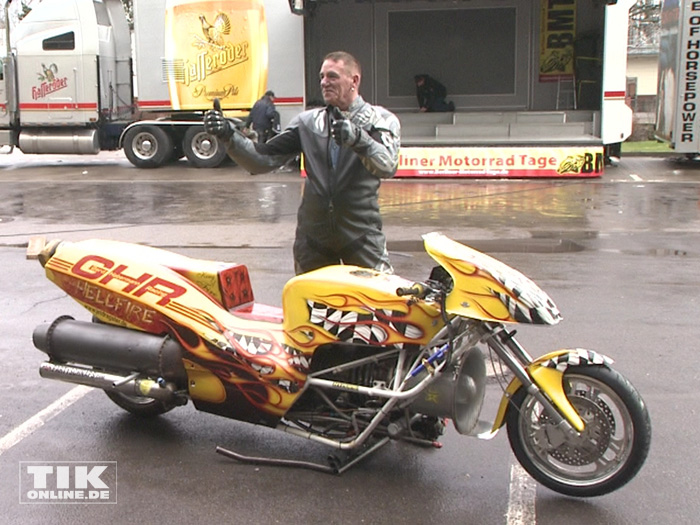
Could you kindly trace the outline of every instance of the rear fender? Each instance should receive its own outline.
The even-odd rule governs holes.
[[[544,355],[538,358],[526,368],[535,383],[553,403],[565,419],[579,432],[584,429],[584,423],[565,395],[563,384],[563,375],[569,366],[609,366],[614,362],[611,358],[593,351],[584,349],[562,349]],[[510,399],[522,385],[520,379],[514,378],[505,390],[492,429],[493,433],[503,426]]]

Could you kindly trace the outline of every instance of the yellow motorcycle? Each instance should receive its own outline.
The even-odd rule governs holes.
[[[460,434],[489,439],[505,424],[514,455],[534,479],[557,492],[583,498],[609,493],[630,481],[642,467],[650,448],[651,426],[646,406],[636,389],[612,367],[612,359],[588,349],[562,349],[534,358],[515,340],[514,323],[555,325],[562,317],[550,297],[524,275],[499,261],[435,232],[424,236],[425,249],[437,264],[423,283],[354,266],[330,266],[292,278],[284,287],[281,308],[256,304],[246,265],[194,259],[152,247],[104,240],[42,243],[36,253],[48,278],[93,314],[90,322],[63,317],[34,329],[33,344],[50,358],[39,367],[43,377],[101,388],[119,407],[139,416],[157,416],[191,400],[198,410],[274,428],[333,447],[328,463],[246,456],[218,446],[219,453],[243,462],[301,467],[339,474],[392,440],[437,447],[448,423]],[[485,422],[480,416],[487,389],[487,365],[501,380],[503,395],[496,416]]]

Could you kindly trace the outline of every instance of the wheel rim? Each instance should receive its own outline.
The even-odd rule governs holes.
[[[205,160],[210,159],[216,155],[218,147],[214,139],[210,135],[205,132],[195,134],[191,141],[191,148],[193,153],[198,159]]]
[[[135,405],[149,405],[158,401],[156,399],[140,396],[134,396],[122,393],[123,392],[113,392],[114,394]]]
[[[134,137],[132,141],[132,150],[135,156],[142,160],[150,160],[155,156],[158,150],[158,143],[156,139],[152,134],[145,132],[139,132]]]
[[[601,483],[612,477],[623,468],[632,453],[634,431],[632,418],[619,396],[607,384],[587,376],[566,374],[564,384],[568,398],[585,423],[585,430],[578,436],[572,436],[554,425],[541,404],[529,395],[524,402],[519,420],[520,432],[525,453],[537,468],[551,478],[570,485],[585,486]]]

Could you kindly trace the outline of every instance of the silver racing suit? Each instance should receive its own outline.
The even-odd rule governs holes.
[[[296,272],[300,273],[340,262],[391,272],[378,201],[378,191],[381,179],[393,177],[397,169],[400,138],[400,123],[396,116],[383,107],[369,105],[359,95],[343,115],[362,130],[351,148],[338,146],[330,134],[331,114],[325,107],[306,111],[295,117],[284,131],[264,144],[254,143],[236,131],[227,144],[228,154],[242,167],[253,174],[272,171],[302,152],[306,177],[302,200],[299,208],[294,253]]]

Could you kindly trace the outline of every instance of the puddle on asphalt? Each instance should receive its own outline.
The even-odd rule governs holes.
[[[472,240],[464,240],[455,239],[456,241],[471,247],[479,251],[487,253],[570,253],[584,251],[584,246],[570,239],[534,238],[525,239],[521,238],[513,239],[498,239],[486,240],[482,239]],[[387,245],[389,250],[399,252],[423,252],[423,242],[418,240],[410,240],[392,241],[388,238]]]
[[[653,248],[651,249],[638,250],[624,249],[600,249],[596,251],[602,252],[613,253],[625,255],[635,255],[657,257],[695,257],[699,255],[698,253],[694,253],[683,250],[679,250],[663,248]]]

